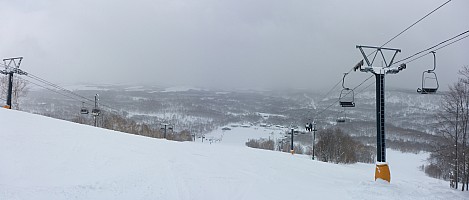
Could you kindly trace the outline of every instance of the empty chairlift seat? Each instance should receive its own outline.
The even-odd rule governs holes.
[[[353,89],[351,89],[347,87],[344,86],[345,80],[345,78],[348,73],[344,73],[343,79],[342,81],[342,85],[343,89],[341,91],[339,98],[339,102],[341,107],[355,107],[354,98],[354,93]]]
[[[436,93],[437,89],[438,88],[418,88],[417,91],[418,93],[423,94],[432,94]]]
[[[340,117],[338,118],[337,118],[336,122],[341,123],[345,122],[346,121],[344,117]]]
[[[422,87],[417,89],[417,92],[421,94],[432,94],[436,93],[439,87],[439,85],[436,73],[434,71],[436,68],[436,57],[435,53],[437,52],[432,51],[434,63],[433,65],[433,69],[427,70],[422,73]]]
[[[82,107],[80,113],[83,114],[89,114],[89,112],[87,108],[83,107],[83,109]]]
[[[87,108],[85,106],[85,102],[82,102],[82,108],[80,109],[80,113],[83,114],[88,114],[89,112]]]
[[[354,96],[354,92],[353,90],[348,88],[344,88],[341,92],[340,94],[339,101],[341,107],[355,107]]]

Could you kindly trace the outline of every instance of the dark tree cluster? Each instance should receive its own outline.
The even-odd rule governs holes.
[[[316,145],[315,155],[318,159],[324,162],[341,163],[348,164],[359,162],[369,163],[373,163],[376,156],[375,153],[375,148],[370,146],[366,146],[359,142],[355,140],[350,136],[346,134],[340,129],[328,129],[322,130],[318,132],[318,141]]]
[[[275,142],[273,140],[269,139],[265,139],[261,138],[262,139],[250,139],[245,143],[247,147],[256,148],[270,150],[275,150]]]

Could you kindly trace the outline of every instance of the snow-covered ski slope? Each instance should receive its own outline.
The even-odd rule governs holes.
[[[339,165],[314,161],[307,156],[253,149],[244,146],[187,142],[177,142],[148,138],[121,133],[11,110],[0,109],[0,120],[2,124],[0,134],[0,199],[10,200],[19,199],[42,199],[46,200],[63,199],[166,199],[174,200],[183,199],[282,199],[408,199],[469,199],[468,193],[449,189],[448,183],[427,177],[417,169],[426,155],[404,154],[388,150],[392,179],[391,184],[373,181],[374,165],[368,164]]]

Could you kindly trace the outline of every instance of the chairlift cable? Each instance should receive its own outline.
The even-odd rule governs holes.
[[[324,96],[325,97],[321,98],[321,102],[322,100],[322,99],[326,98],[338,85],[342,82],[341,80],[335,84],[332,88],[332,89],[327,92]]]
[[[381,47],[389,43],[417,24],[430,15],[438,10],[442,7],[452,1],[450,0],[449,0],[444,3],[424,16],[396,35],[382,45]],[[56,88],[74,95],[86,100],[91,101],[93,101],[92,100],[75,93],[71,91],[49,82],[36,76],[31,74],[32,75],[27,77],[34,77],[37,79],[41,79],[37,81],[43,80],[40,82],[42,82]],[[25,81],[27,81],[34,84],[49,90],[70,98],[77,100],[77,99],[71,97],[50,89],[40,85],[27,80]],[[340,81],[332,87],[332,89],[327,92],[324,98],[328,95],[339,85],[341,81]],[[469,36],[469,35],[452,42],[437,49],[435,50],[438,50],[454,43]],[[395,64],[411,58],[421,53],[425,52],[426,51],[422,51],[409,57],[394,63]],[[371,78],[373,76],[371,76],[357,86],[354,89],[359,87],[365,82]],[[333,104],[332,104],[325,109],[317,114],[317,116],[318,116],[333,105]],[[112,109],[111,107],[104,105],[100,103],[101,106],[106,107]],[[421,57],[423,56],[421,56],[408,62],[409,63]],[[349,73],[353,70],[353,66],[349,71],[348,73]],[[432,47],[433,48],[442,44],[442,43]],[[337,103],[340,100],[337,100],[334,104]],[[369,56],[374,53],[371,53],[367,56]],[[464,33],[464,34],[468,32],[469,32],[469,30]],[[308,111],[308,115],[309,113],[311,111]],[[450,39],[451,40],[455,38]],[[448,41],[443,42],[444,43]]]
[[[392,64],[394,65],[398,64],[402,62],[418,55],[424,52],[432,50],[435,51],[442,49],[459,41],[468,37],[469,37],[469,35],[459,38],[455,40],[454,40],[454,39],[463,35],[469,33],[469,30],[462,33],[461,33],[456,36],[439,43],[438,44],[426,49],[404,59],[398,61]],[[405,63],[409,63],[421,58],[426,55],[430,54],[432,52],[428,52],[424,54],[411,60]],[[338,100],[336,101],[317,114],[317,116],[321,115],[323,113],[328,109],[334,104],[335,104],[340,100]],[[366,79],[353,89],[360,87],[364,82],[365,82],[374,76],[372,75]],[[362,90],[361,91],[356,93],[357,95],[363,91],[367,88],[371,86],[372,84],[369,85]],[[437,47],[449,41],[451,42],[440,47]],[[453,40],[455,41],[451,41],[452,40]]]
[[[35,75],[27,73],[29,74],[27,76],[37,80],[41,82],[49,85],[55,88],[71,94],[75,96],[79,97],[85,100],[92,102],[94,102],[94,100],[92,100],[74,92],[65,88],[61,87],[56,84],[50,82]]]
[[[30,73],[27,73],[26,76],[30,78],[53,87],[59,90],[61,90],[70,94],[86,100],[91,102],[95,102],[94,101],[76,93],[59,86],[37,76]],[[7,67],[7,66],[2,63],[0,63],[0,65]]]
[[[323,96],[319,102],[322,102],[335,88],[343,81],[341,80],[335,84],[328,92],[324,95]],[[308,109],[308,112],[301,117],[304,117],[311,113],[312,109]]]
[[[363,81],[358,85],[354,88],[354,90],[359,87],[367,81],[373,77],[375,76],[373,75],[370,76],[366,79]]]
[[[50,88],[44,86],[26,79],[19,77],[17,77],[35,85],[61,95],[77,101],[83,102],[83,99],[88,99],[81,96],[82,95],[77,95],[77,94],[71,91],[56,85],[57,87],[53,87],[55,88],[60,87],[58,88],[63,88],[60,90],[54,90]],[[109,109],[110,111],[119,112],[118,110],[104,104],[100,103],[100,107],[103,107]],[[76,99],[78,98],[59,92],[60,91],[66,91],[68,92],[66,93],[75,94],[75,96],[82,98],[80,99]],[[46,83],[40,80],[35,79],[29,76],[28,77],[45,84],[49,85],[53,84],[51,83],[47,81],[45,81],[49,83]],[[94,101],[90,103],[86,102],[84,103],[89,106],[94,107]],[[53,85],[55,85],[54,83]]]
[[[94,106],[94,100],[88,98],[76,93],[72,91],[62,87],[58,85],[48,81],[44,79],[30,73],[29,72],[26,76],[37,81],[42,83],[53,87],[57,89],[70,94],[74,96],[78,97],[82,99],[93,103]],[[100,106],[108,109],[115,112],[119,112],[119,110],[107,105],[100,102]],[[8,66],[2,63],[0,63],[0,65],[7,67],[9,67]],[[43,86],[39,86],[43,88],[45,87]],[[50,90],[52,89],[48,88],[46,89]],[[75,99],[76,101],[76,98],[72,98]],[[54,92],[58,93],[55,91],[54,91]],[[71,98],[68,96],[67,96],[67,97]]]
[[[430,12],[425,15],[421,18],[416,21],[393,37],[383,44],[383,45],[380,46],[383,47],[388,44],[395,39],[410,29],[435,12],[440,9],[451,1],[452,0],[448,0]],[[331,90],[329,90],[323,98],[320,99],[324,99],[325,98],[342,82],[339,80],[336,85],[333,86]],[[332,104],[325,109],[317,114],[316,115],[318,116],[324,112],[326,110],[332,106]],[[354,67],[353,67],[346,73],[348,73],[352,72]],[[374,53],[373,51],[372,53],[368,54],[367,57],[368,57]],[[311,111],[310,109],[306,115],[308,115]],[[365,81],[360,84],[360,85],[367,81],[365,80]],[[460,40],[459,38],[458,42]],[[397,62],[394,63],[397,64]],[[356,88],[359,86],[355,87]],[[336,103],[339,101],[335,102]]]
[[[369,88],[370,87],[374,84],[375,84],[375,81],[372,82],[372,83],[368,85],[364,88],[358,92],[357,91],[357,95],[362,92]]]
[[[388,44],[395,39],[414,26],[426,18],[430,15],[432,14],[447,4],[453,0],[449,0],[447,1],[436,8],[409,26],[395,36],[393,37],[382,45],[379,47],[381,48]],[[378,50],[376,50],[367,55],[367,57],[368,57],[377,51]],[[353,70],[353,66],[349,71],[348,73],[349,73]]]
[[[59,89],[60,87],[60,90],[54,90],[46,87],[37,83],[18,77],[19,78],[29,82],[40,87],[56,93],[74,100],[78,101],[83,102],[83,99],[88,100],[88,99],[71,91],[61,87],[55,84],[48,82],[50,81],[46,81],[43,79],[39,80],[28,76],[28,77],[45,84],[50,85],[50,86],[55,85],[56,87],[53,86],[53,87]],[[117,111],[118,113],[118,110],[106,105],[99,103],[100,106],[103,107],[107,108],[112,111]],[[90,102],[92,103],[86,102],[86,105],[93,107],[94,107],[94,101]],[[59,91],[63,91],[74,95],[75,97],[61,93]],[[82,98],[81,99],[77,99],[76,97]],[[43,80],[45,81],[41,81],[41,80]]]
[[[436,51],[444,48],[468,37],[469,37],[469,35],[463,36],[465,37],[457,38],[465,34],[469,33],[469,30],[467,30],[453,37],[439,43],[431,47],[416,53],[411,56],[408,57],[398,61],[392,64],[394,65],[398,64],[402,62],[418,55],[424,52],[428,51],[428,52],[405,63],[409,63],[421,58],[431,53],[430,49],[431,50]],[[360,86],[365,82],[372,77],[373,77],[373,75],[369,77],[364,81],[362,82],[357,86],[354,89],[359,87]],[[360,93],[372,85],[374,82],[373,83],[369,85],[359,92],[355,93],[358,94]],[[440,47],[437,47],[445,43],[449,42],[450,41],[451,41],[451,42]],[[330,108],[330,106],[326,107],[329,108]],[[322,114],[322,113],[323,112],[319,113]],[[453,41],[450,40],[455,40]]]
[[[414,26],[427,17],[438,10],[442,7],[449,3],[450,2],[452,1],[450,0],[447,1],[430,12],[418,20],[402,31],[392,38],[382,45],[381,44],[381,48],[383,47],[402,34]]]
[[[89,102],[91,102],[86,104],[94,106],[94,100],[89,99],[83,96],[69,90],[52,83],[43,79],[33,75],[34,76],[28,76],[28,77],[40,82],[46,84],[55,88],[59,90],[65,92],[82,99],[89,101]],[[100,103],[101,106],[106,107],[107,107],[102,104]],[[113,110],[112,108],[108,107],[109,108],[112,110]],[[76,98],[73,99],[77,100]],[[81,99],[80,101],[82,101]]]
[[[29,74],[28,72],[29,77],[43,83],[51,86],[55,88],[73,95],[85,100],[90,101],[93,107],[94,105],[94,100],[92,100],[83,96],[72,91],[62,87],[56,84],[50,82],[35,75]],[[100,102],[100,106],[103,107],[107,108],[112,111],[119,112],[118,110],[111,107],[107,105]],[[89,103],[86,104],[90,105]]]
[[[440,47],[434,50],[435,51],[437,51],[450,45],[459,41],[468,37],[469,37],[469,35],[467,35],[454,41]]]
[[[320,112],[319,111],[316,115],[316,118],[322,114],[331,107],[336,104],[341,100],[339,99],[338,99],[335,101]],[[356,89],[365,83],[367,81],[373,77],[373,75],[372,75],[366,79],[360,83],[360,84],[353,88],[354,91]],[[356,95],[357,95],[361,92],[357,92]]]
[[[469,37],[469,35],[467,35],[463,37],[458,39],[459,40],[452,41],[452,42],[438,48],[433,50],[433,51],[437,51],[446,47],[461,40],[466,38]],[[405,63],[410,63],[423,57],[431,53],[430,51],[426,53],[415,58],[410,60],[411,61],[409,61]]]
[[[436,51],[452,44],[468,37],[469,35],[467,35],[449,43],[445,45],[438,48],[435,47],[437,47],[439,46],[463,35],[469,33],[469,30],[467,30],[453,37],[443,41],[433,46],[418,52],[412,55],[400,60],[393,63],[393,65],[396,65],[403,62],[404,61],[416,56],[422,53],[427,52],[427,53],[421,56],[417,57],[417,59],[423,57],[424,56],[429,54],[431,50]],[[411,61],[405,63],[409,63],[412,61],[416,60],[416,59],[412,59]]]
[[[25,79],[21,77],[16,77],[18,78],[32,84],[45,89],[55,93],[59,94],[68,98],[72,100],[73,100],[77,101],[82,102],[81,100],[69,95],[67,95],[56,90],[54,90],[50,88],[44,86],[30,80]],[[91,105],[92,104],[86,103],[87,105]]]

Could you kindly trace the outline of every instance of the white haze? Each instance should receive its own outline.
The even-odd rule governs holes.
[[[366,45],[379,46],[442,3],[446,0],[414,1],[376,1],[372,0],[338,1],[229,0],[225,1],[209,0],[190,1],[186,0],[133,1],[115,0],[94,1],[90,0],[70,1],[47,0],[39,1],[10,1],[0,0],[0,58],[24,56],[23,70],[56,83],[120,83],[162,85],[168,86],[183,85],[202,87],[233,88],[330,88],[353,66],[363,58],[354,45]],[[396,59],[403,58],[467,30],[469,1],[452,1],[386,46],[403,49]],[[452,83],[461,67],[469,64],[467,53],[469,38],[438,52],[438,74],[443,88]],[[409,65],[406,71],[388,78],[387,86],[414,88],[419,86],[421,72],[433,63],[431,56],[427,56]],[[347,78],[347,84],[354,86],[370,75],[357,72]]]

